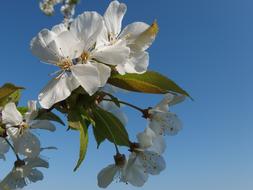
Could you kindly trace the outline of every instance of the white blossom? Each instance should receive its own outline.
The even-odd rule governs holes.
[[[80,86],[90,95],[92,95],[101,87],[105,85],[110,75],[111,71],[110,67],[107,65],[115,65],[124,63],[129,54],[129,48],[125,47],[112,46],[108,47],[103,46],[97,47],[96,45],[96,41],[104,26],[103,18],[97,12],[85,12],[78,16],[71,24],[69,28],[66,28],[64,24],[57,25],[50,30],[44,29],[31,42],[31,51],[44,62],[58,66],[61,70],[57,74],[42,91],[39,96],[39,102],[43,108],[50,108],[56,103],[66,99],[71,93],[75,89]]]
[[[0,183],[0,189],[3,190],[7,189],[9,190],[13,190],[21,188],[23,188],[29,183],[34,183],[38,181],[43,180],[43,176],[42,172],[37,169],[39,167],[48,168],[49,166],[48,162],[38,157],[34,158],[27,158],[23,160],[19,160],[15,162],[15,165],[12,170]]]
[[[39,3],[39,6],[43,13],[47,15],[53,15],[54,13],[54,6],[58,4],[64,0],[43,0],[43,1]]]
[[[100,171],[97,177],[98,185],[101,188],[106,188],[111,184],[113,180],[121,180],[123,171],[126,165],[127,161],[125,157],[125,155],[118,154],[114,156],[115,162],[115,164],[111,164],[106,167]]]
[[[13,103],[8,103],[4,108],[2,111],[2,123],[6,125],[7,133],[13,142],[13,145],[16,152],[17,153],[21,154],[28,157],[35,157],[39,155],[40,151],[40,142],[38,138],[32,133],[30,129],[44,129],[50,131],[55,131],[55,127],[53,124],[46,120],[35,120],[37,110],[33,110],[35,107],[35,102],[29,102],[28,107],[29,105],[29,111],[23,117],[21,114],[17,109],[15,104]]]
[[[122,182],[129,183],[135,186],[140,187],[144,185],[148,178],[148,174],[154,175],[158,175],[162,171],[165,169],[166,165],[164,158],[160,155],[165,151],[166,145],[162,136],[157,136],[150,128],[146,128],[144,132],[137,134],[138,144],[133,144],[131,150],[132,152],[129,157],[128,162],[125,168],[124,168],[121,180]]]
[[[164,99],[153,108],[149,111],[150,116],[150,120],[149,127],[158,135],[165,135],[163,134],[170,135],[175,135],[182,129],[182,125],[181,122],[177,116],[177,115],[169,111],[169,107],[170,105],[174,105],[181,102],[185,99],[185,96],[177,95],[167,94]]]
[[[121,31],[122,25],[122,21],[128,7],[123,3],[119,3],[118,1],[112,1],[106,11],[104,15],[105,26],[106,26],[103,30],[98,43],[102,44],[113,45],[117,44],[119,46],[126,46],[130,48],[131,52],[129,57],[125,63],[117,65],[116,69],[117,69],[120,74],[131,73],[144,73],[147,69],[149,62],[149,55],[146,51],[155,39],[157,31],[157,26],[155,22],[154,25],[150,26],[148,24],[141,22],[135,22],[127,26]]]

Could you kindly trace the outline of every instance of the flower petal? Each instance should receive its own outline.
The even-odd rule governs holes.
[[[140,51],[144,51],[150,47],[154,40],[158,31],[158,26],[156,22],[154,22],[150,27],[148,24],[141,22],[137,22],[130,24],[124,28],[119,38],[124,39],[122,38],[126,38],[127,42],[127,43],[131,49],[131,51],[135,51],[136,52]]]
[[[24,131],[23,134],[19,135],[19,137],[15,139],[13,139],[15,151],[25,156],[30,158],[34,158],[38,156],[40,153],[40,142],[38,138],[34,135],[28,131]]]
[[[54,104],[66,99],[66,98],[70,96],[71,92],[79,86],[79,84],[77,80],[73,77],[71,73],[68,73],[64,72],[57,77],[52,79],[47,85],[41,92],[39,95],[39,99],[38,97],[40,103],[43,108],[47,109],[51,108]]]
[[[131,73],[136,73],[141,74],[147,71],[147,69],[149,62],[149,54],[146,52],[136,52],[138,53],[134,53],[130,54],[130,58],[123,64],[117,65],[116,69],[120,74]]]
[[[166,143],[163,136],[161,135],[156,136],[153,140],[153,143],[151,147],[146,150],[154,152],[160,155],[164,153],[166,149]]]
[[[151,147],[153,144],[153,140],[156,136],[155,132],[151,129],[148,127],[147,127],[144,132],[137,134],[138,143],[139,143],[142,149],[145,149]]]
[[[35,100],[29,100],[28,103],[28,108],[29,112],[32,112],[37,111],[37,101]]]
[[[99,88],[101,83],[100,78],[100,74],[96,66],[93,65],[89,63],[85,64],[81,64],[75,65],[71,67],[71,71],[74,77],[89,95],[93,95],[98,89]]]
[[[77,39],[81,40],[84,45],[85,43],[85,45],[84,49],[87,50],[91,48],[96,42],[96,40],[98,36],[101,32],[104,26],[102,16],[95,12],[84,12],[84,13],[80,15],[71,23],[70,27],[70,31]]]
[[[82,53],[84,45],[70,32],[69,31],[64,24],[60,24],[55,26],[54,26],[51,31],[46,29],[43,29],[31,42],[31,49],[33,54],[38,57],[43,61],[49,63],[56,64],[63,58],[69,58],[73,59],[77,57]]]
[[[107,29],[109,34],[111,34],[117,37],[121,31],[122,20],[126,12],[127,8],[127,7],[124,3],[120,3],[117,1],[112,1],[108,7],[104,15],[104,18]]]
[[[4,109],[2,111],[2,123],[9,125],[14,126],[20,125],[23,119],[23,118],[21,114],[17,109],[15,103],[7,103],[9,104],[5,105]]]
[[[110,165],[100,171],[97,177],[98,182],[98,186],[101,188],[107,188],[113,180],[115,176],[118,171],[118,167],[113,164],[111,165]]]
[[[99,73],[100,86],[99,84],[100,87],[106,86],[104,85],[108,82],[107,81],[111,74],[111,70],[110,67],[107,66],[103,64],[99,63],[92,63],[92,65],[94,65],[97,69]]]
[[[28,162],[27,163],[26,167],[32,168],[39,167],[47,168],[49,167],[49,163],[48,162],[44,160],[39,157],[34,157],[36,158],[26,158],[24,161]]]
[[[123,182],[132,184],[133,186],[140,187],[144,185],[148,178],[148,173],[145,172],[145,170],[141,164],[137,162],[137,157],[132,155],[131,154],[126,167],[123,171],[122,177],[121,180]]]
[[[55,33],[47,29],[42,29],[44,30],[40,31],[38,35],[31,40],[30,46],[32,53],[36,56],[41,60],[48,63],[56,64],[59,60],[59,56],[60,54],[59,49],[55,41],[56,35]]]
[[[130,50],[130,49],[120,42],[117,43],[109,46],[106,46],[93,51],[92,53],[92,57],[96,60],[105,64],[114,65],[124,64],[127,60],[129,58]]]
[[[35,182],[43,180],[44,177],[42,172],[36,169],[32,169],[30,173],[29,172],[29,176],[28,174],[27,177],[31,182],[35,183]]]
[[[141,159],[141,161],[146,172],[152,175],[157,175],[166,168],[166,164],[164,158],[160,155],[154,152],[150,151],[144,151],[142,154],[141,152],[137,159]]]

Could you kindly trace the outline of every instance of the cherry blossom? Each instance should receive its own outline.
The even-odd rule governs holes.
[[[180,120],[177,115],[169,111],[169,107],[170,105],[174,105],[183,101],[186,97],[177,95],[167,94],[164,99],[153,108],[149,110],[150,117],[150,121],[149,126],[157,135],[165,135],[163,134],[170,135],[176,135],[182,128],[182,124]]]

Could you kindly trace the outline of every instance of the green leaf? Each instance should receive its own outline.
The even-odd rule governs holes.
[[[25,88],[21,87],[19,87],[14,85],[10,83],[7,83],[3,85],[0,89],[0,106],[3,106],[9,102],[15,102],[15,103],[19,101],[20,97],[20,91]]]
[[[126,90],[137,92],[147,93],[160,94],[164,94],[169,92],[173,92],[185,95],[189,97],[191,96],[184,90],[180,87],[174,82],[170,79],[156,72],[152,71],[147,71],[146,73],[142,74],[127,74],[123,75],[117,74],[113,74],[110,78],[108,82],[113,85]]]
[[[78,168],[79,168],[83,161],[85,157],[87,151],[88,143],[88,128],[86,124],[86,123],[81,116],[78,117],[80,118],[76,121],[72,121],[72,125],[75,122],[75,124],[74,124],[77,129],[78,127],[78,129],[80,133],[80,147],[79,158],[77,163],[74,169],[75,172]],[[77,120],[77,117],[76,118]]]
[[[49,111],[45,109],[40,109],[38,113],[38,117],[37,115],[36,119],[41,120],[45,120],[54,121],[59,123],[63,125],[65,125],[63,121],[55,114],[50,111]]]
[[[92,109],[93,120],[95,121],[95,125],[93,125],[93,129],[94,135],[96,139],[98,147],[105,139],[107,139],[111,142],[117,145],[130,147],[129,146],[129,137],[127,132],[124,126],[118,118],[111,113],[104,110],[98,107],[96,107]]]

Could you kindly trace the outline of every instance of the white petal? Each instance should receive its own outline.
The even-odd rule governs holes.
[[[145,172],[145,170],[141,164],[137,162],[137,160],[135,156],[130,156],[126,167],[123,171],[122,177],[121,181],[123,182],[132,184],[133,186],[140,187],[144,185],[148,178],[148,173]]]
[[[19,129],[15,127],[8,127],[7,130],[7,135],[11,137],[12,138],[17,138],[19,134]]]
[[[130,54],[130,58],[123,64],[119,65],[118,64],[116,68],[117,70],[120,74],[131,73],[136,73],[141,74],[147,71],[147,69],[149,62],[149,54],[146,52],[138,52],[136,53]]]
[[[29,125],[31,129],[42,129],[47,130],[53,132],[57,129],[56,128],[50,121],[44,120],[37,120],[33,122]]]
[[[96,66],[93,65],[89,63],[85,64],[81,64],[75,65],[71,67],[71,71],[74,77],[85,90],[89,95],[93,95],[98,89],[99,88],[101,83],[100,78],[100,74]]]
[[[111,70],[110,67],[107,66],[103,64],[99,63],[92,63],[97,69],[99,73],[100,86],[99,84],[100,87],[106,86],[104,85],[108,82],[107,81],[111,74]]]
[[[166,94],[164,98],[152,109],[157,110],[164,112],[167,112],[169,109],[169,105],[173,100],[174,99],[174,95],[169,93],[167,94]]]
[[[107,188],[113,180],[118,170],[118,167],[113,164],[111,165],[110,165],[100,171],[97,177],[98,182],[98,186],[101,188]]]
[[[57,35],[53,32],[47,29],[42,29],[44,30],[40,31],[38,35],[32,39],[30,45],[32,53],[36,56],[41,60],[45,62],[55,64],[59,61],[60,55],[59,49],[55,41],[55,39]]]
[[[36,169],[32,169],[29,175],[27,176],[30,181],[35,183],[35,182],[43,180],[44,176],[43,178],[43,173],[40,171]]]
[[[23,119],[22,115],[21,114],[17,109],[15,104],[13,103],[8,103],[4,108],[2,112],[2,121],[4,124],[8,124],[12,126],[16,126],[20,124],[21,124],[21,123]]]
[[[176,114],[169,112],[157,112],[154,116],[153,114],[152,120],[150,123],[150,128],[156,132],[159,132],[160,130],[160,134],[172,135],[176,135],[182,128],[182,124],[180,120],[177,116]]]
[[[26,158],[24,161],[28,162],[27,163],[26,167],[31,168],[40,167],[47,168],[49,167],[49,163],[48,162],[44,160],[39,157],[34,157],[36,158]]]
[[[169,103],[169,106],[172,106],[178,104],[182,102],[186,99],[186,96],[184,95],[174,95],[174,96],[173,100]]]
[[[144,132],[137,134],[137,138],[139,143],[141,147],[141,148],[145,149],[151,147],[153,144],[153,139],[156,138],[156,135],[154,131],[148,127],[147,127]]]
[[[142,160],[141,161],[146,172],[152,175],[157,175],[166,168],[166,164],[164,158],[160,155],[154,152],[148,151],[146,151],[142,153],[137,157]]]
[[[73,77],[71,73],[64,73],[60,75],[62,76],[55,77],[57,78],[53,78],[41,92],[39,95],[39,99],[38,97],[40,103],[43,108],[47,109],[51,108],[54,104],[64,100],[68,97],[70,96],[71,92],[79,86],[79,84],[75,78]]]
[[[129,59],[130,49],[120,42],[109,46],[107,46],[103,47],[93,51],[92,53],[92,57],[97,60],[103,63],[111,65],[116,65],[123,64],[127,61],[128,57]]]
[[[116,37],[118,36],[121,30],[122,20],[125,14],[127,9],[126,5],[117,1],[112,1],[106,11],[104,15],[104,18],[106,26],[108,30],[108,33],[110,33],[114,35]]]
[[[25,156],[30,158],[34,158],[38,156],[40,152],[40,142],[38,138],[34,135],[28,131],[24,131],[18,138],[14,140],[14,147],[17,152]]]
[[[67,58],[74,59],[78,57],[82,54],[84,47],[84,43],[82,42],[77,38],[69,31],[65,31],[58,35],[56,39],[54,40],[56,41],[59,48],[60,55],[65,58]]]
[[[119,38],[123,39],[121,38],[127,37],[127,40],[129,44],[133,43],[138,37],[150,27],[149,25],[143,22],[136,22],[132,23],[126,26],[121,33],[119,37]]]
[[[121,39],[126,38],[128,44],[132,51],[144,51],[148,48],[150,47],[154,40],[158,31],[158,27],[155,21],[151,26],[150,26],[145,23],[141,22],[136,22],[127,26],[122,32],[120,36]]]
[[[28,109],[30,112],[37,111],[37,101],[35,100],[31,100],[29,101],[28,102]]]
[[[72,59],[77,57],[82,53],[84,45],[70,32],[68,30],[65,26],[64,24],[60,24],[53,27],[51,31],[47,29],[43,29],[31,42],[31,49],[32,53],[43,61],[49,63],[56,64],[63,58],[70,58]]]
[[[163,136],[161,135],[156,136],[153,140],[153,143],[151,147],[146,150],[154,152],[160,155],[164,153],[166,149],[166,143]]]
[[[104,27],[103,20],[102,16],[95,12],[84,12],[84,13],[78,16],[71,24],[70,28],[70,32],[74,34],[75,37],[82,41],[85,45],[85,50],[87,50],[92,47],[95,43],[98,36],[101,32],[103,27]]]

